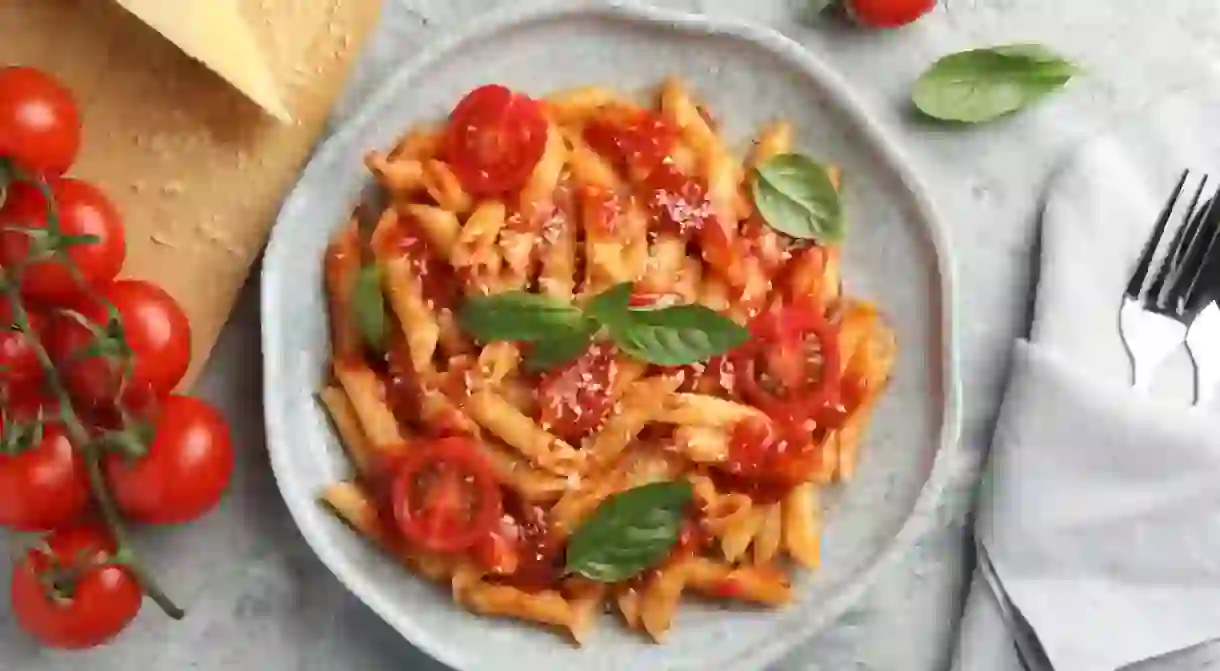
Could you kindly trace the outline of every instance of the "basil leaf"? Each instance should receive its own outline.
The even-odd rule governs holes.
[[[390,327],[386,312],[386,302],[381,286],[381,272],[376,264],[366,264],[359,269],[351,289],[351,301],[353,317],[358,330],[367,346],[377,352],[384,352],[386,348],[386,341],[389,335]]]
[[[769,226],[794,238],[815,240],[820,243],[829,245],[841,242],[844,230],[841,204],[838,192],[824,167],[807,157],[799,154],[781,154],[770,159],[757,169],[753,182],[754,199],[759,212]]]
[[[532,350],[524,362],[527,372],[535,373],[562,366],[578,358],[587,351],[600,327],[594,320],[587,320],[581,330],[539,341],[532,345]]]
[[[989,121],[1020,109],[1065,85],[1079,71],[1075,66],[1045,47],[1035,44],[1012,44],[961,52],[943,57],[922,74],[914,85],[912,99],[916,107],[925,114],[936,119],[969,123]]]
[[[683,365],[707,360],[745,342],[748,338],[748,330],[729,319],[702,305],[684,305],[657,310],[629,310],[620,322],[608,324],[610,336],[616,345],[633,357],[655,364],[667,366]]]
[[[586,314],[604,324],[608,325],[622,320],[628,313],[630,302],[634,289],[633,282],[623,282],[613,286],[590,299],[585,307]]]
[[[580,330],[585,319],[579,309],[543,295],[516,291],[496,295],[472,297],[465,302],[459,314],[459,322],[463,329],[483,343],[500,340],[535,342],[569,335]]]
[[[684,481],[648,484],[615,494],[602,503],[571,537],[566,554],[566,570],[598,582],[619,582],[660,563],[666,558],[680,535],[685,511],[693,496],[690,484]]]

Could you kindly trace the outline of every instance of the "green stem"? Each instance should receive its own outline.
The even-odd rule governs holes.
[[[71,443],[82,451],[93,495],[99,505],[104,520],[118,547],[117,555],[131,572],[149,597],[172,619],[181,619],[186,614],[165,593],[139,558],[130,539],[119,511],[107,487],[101,467],[101,447],[92,440],[74,408],[66,387],[47,351],[32,329],[28,313],[23,304],[18,286],[7,277],[3,281],[3,292],[8,299],[14,323],[25,333],[46,376],[46,381],[60,407],[60,418]]]

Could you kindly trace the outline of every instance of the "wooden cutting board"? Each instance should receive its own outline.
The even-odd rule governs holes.
[[[0,64],[32,65],[56,75],[74,91],[83,114],[84,139],[81,157],[71,174],[99,185],[118,205],[127,227],[128,247],[123,276],[153,279],[178,299],[191,319],[193,356],[187,385],[197,376],[267,236],[280,203],[312,149],[350,67],[377,17],[381,0],[237,0],[245,19],[254,33],[292,120],[286,124],[266,113],[228,83],[114,2],[99,0],[0,0]]]

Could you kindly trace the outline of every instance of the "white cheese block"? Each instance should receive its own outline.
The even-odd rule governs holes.
[[[243,16],[235,0],[117,0],[119,4],[153,28],[193,58],[201,62],[274,117],[289,123],[293,118],[283,100],[278,85],[255,35]]]

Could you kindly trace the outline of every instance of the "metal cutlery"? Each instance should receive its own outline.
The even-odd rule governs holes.
[[[1217,248],[1220,188],[1204,203],[1203,195],[1209,184],[1208,175],[1201,178],[1181,221],[1167,243],[1163,245],[1191,172],[1184,171],[1158,218],[1124,292],[1119,315],[1120,334],[1131,358],[1133,387],[1143,390],[1148,388],[1156,370],[1177,348],[1186,344],[1195,366],[1195,405],[1202,405],[1213,399],[1220,377],[1220,308],[1216,304]],[[1159,258],[1159,267],[1152,273]]]

